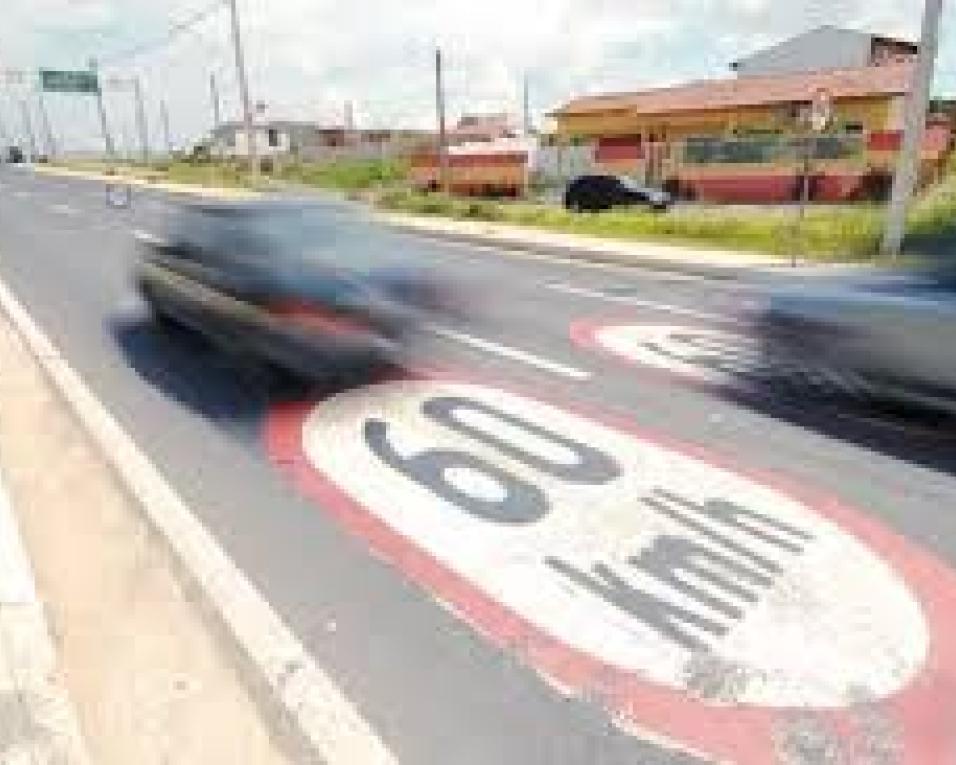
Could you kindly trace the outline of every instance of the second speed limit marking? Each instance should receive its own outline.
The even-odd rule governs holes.
[[[600,693],[611,707],[642,726],[716,756],[752,763],[772,761],[777,716],[798,708],[839,719],[857,704],[881,705],[898,719],[943,713],[932,673],[956,665],[956,654],[944,634],[945,610],[956,606],[951,574],[866,518],[832,501],[800,496],[703,455],[524,396],[481,385],[449,381],[391,381],[336,395],[315,405],[277,411],[269,428],[272,452],[323,505],[435,597],[499,644],[516,648],[544,674],[581,693]],[[951,734],[936,743],[956,755]]]
[[[845,374],[838,374],[821,365],[816,365],[787,353],[785,349],[770,350],[759,337],[710,327],[582,321],[572,325],[571,336],[580,345],[605,352],[632,364],[673,373],[697,382],[715,385],[733,385],[742,383],[789,383],[821,393],[865,393],[866,387],[863,382]]]

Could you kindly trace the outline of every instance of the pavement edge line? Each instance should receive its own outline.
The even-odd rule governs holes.
[[[248,685],[272,729],[297,754],[297,761],[344,765],[391,765],[397,761],[332,680],[323,672],[287,626],[213,538],[181,498],[65,360],[8,287],[0,279],[0,309],[8,317],[34,356],[138,505],[150,527],[170,549],[190,589],[197,593],[206,611],[213,616],[232,644]]]

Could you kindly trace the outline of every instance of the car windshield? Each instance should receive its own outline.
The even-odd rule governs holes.
[[[398,765],[956,765],[956,0],[3,0],[0,27],[0,670],[0,765]]]

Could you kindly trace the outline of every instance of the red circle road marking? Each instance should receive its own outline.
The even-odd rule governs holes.
[[[495,645],[516,652],[542,674],[578,695],[600,698],[621,720],[715,757],[747,765],[764,765],[777,759],[780,726],[791,712],[810,714],[833,735],[843,737],[858,730],[853,708],[837,710],[776,710],[749,706],[717,707],[675,689],[652,684],[637,675],[600,661],[545,633],[526,618],[504,606],[387,524],[314,468],[303,450],[303,425],[319,401],[277,405],[267,419],[265,436],[271,456],[295,481],[299,488],[352,533],[361,537],[374,552],[453,610]],[[593,421],[641,440],[728,471],[772,489],[810,509],[859,541],[901,577],[920,605],[929,630],[930,644],[923,670],[907,686],[885,700],[869,704],[900,728],[900,740],[894,742],[901,753],[900,763],[923,765],[956,761],[956,729],[951,718],[956,698],[956,640],[947,639],[948,625],[956,613],[956,575],[942,563],[872,518],[830,497],[791,483],[777,475],[740,467],[717,454],[638,428],[630,423],[590,413]],[[578,408],[563,408],[580,414]]]

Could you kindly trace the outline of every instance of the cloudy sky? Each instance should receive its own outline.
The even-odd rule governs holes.
[[[441,44],[447,59],[450,112],[518,109],[522,76],[527,72],[535,114],[540,115],[572,95],[645,86],[726,74],[728,61],[753,49],[825,22],[911,38],[918,37],[922,0],[239,0],[254,98],[266,102],[269,116],[341,122],[344,101],[352,100],[361,125],[429,125],[432,118],[434,47]],[[222,7],[182,34],[162,44],[170,27],[209,7],[211,0],[4,0],[0,32],[0,68],[30,70],[40,67],[79,68],[94,54],[104,60],[104,73],[115,78],[107,95],[107,110],[120,147],[135,145],[132,95],[122,79],[138,74],[143,82],[152,141],[160,143],[159,101],[167,100],[173,140],[179,144],[199,136],[211,123],[209,75],[217,75],[226,117],[238,114],[235,78],[229,43],[228,15]],[[93,99],[48,94],[45,107],[59,143],[73,149],[95,145],[98,126]],[[27,103],[39,137],[44,131],[35,97],[9,82],[0,92],[0,130],[15,135],[23,131],[22,100]],[[956,4],[947,1],[936,93],[956,93]]]

